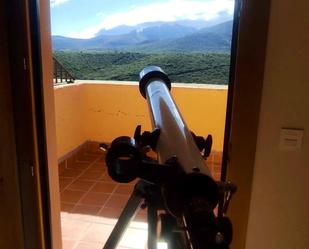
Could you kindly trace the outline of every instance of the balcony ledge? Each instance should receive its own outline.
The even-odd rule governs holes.
[[[54,85],[55,88],[71,87],[74,85],[79,86],[77,85],[89,84],[93,84],[112,85],[116,85],[133,86],[137,86],[139,82],[133,81],[125,81],[105,80],[75,80],[75,82],[70,84],[66,83]],[[181,88],[188,88],[193,89],[191,88],[204,89],[210,89],[223,90],[227,90],[229,86],[225,85],[206,84],[188,83],[172,83],[172,87]]]
[[[151,123],[147,103],[141,96],[138,89],[138,83],[130,81],[108,81],[86,80],[78,80],[71,84],[62,84],[54,87],[57,138],[58,158],[62,157],[79,146],[87,141],[105,142],[109,143],[116,137],[124,135],[131,136],[135,129],[136,125],[142,125],[143,130],[151,130]],[[212,134],[214,138],[213,150],[222,151],[224,131],[227,94],[227,86],[215,85],[173,83],[172,94],[179,109],[189,128],[197,134],[205,136]]]

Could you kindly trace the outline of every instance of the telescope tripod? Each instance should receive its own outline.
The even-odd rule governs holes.
[[[147,249],[157,249],[157,233],[158,215],[158,211],[163,209],[163,202],[162,198],[160,194],[160,189],[155,185],[142,180],[139,180],[135,186],[134,190],[129,199],[114,228],[107,241],[103,249],[112,249],[116,248],[121,238],[124,233],[130,222],[135,216],[139,209],[140,208],[147,208],[148,234]],[[170,240],[173,235],[171,230],[172,226],[176,219],[167,214],[162,215],[161,231],[165,234],[161,236]],[[180,247],[182,243],[178,243],[180,244],[176,247],[176,245],[169,245],[169,249],[185,249],[189,247]]]
[[[159,130],[152,132],[146,132],[146,140],[144,134],[139,137],[140,130],[140,126],[138,126],[133,139],[124,136],[116,138],[111,145],[106,156],[106,163],[110,166],[108,169],[109,174],[119,182],[128,182],[134,180],[137,176],[141,179],[137,183],[128,201],[103,249],[115,249],[130,222],[135,216],[139,208],[147,208],[148,236],[148,249],[157,249],[157,228],[160,220],[160,238],[168,244],[168,249],[228,249],[232,238],[232,227],[229,219],[225,216],[231,197],[236,190],[234,184],[219,182],[215,183],[218,193],[222,198],[221,207],[217,216],[213,213],[214,206],[209,206],[208,202],[200,196],[199,190],[204,187],[199,185],[193,192],[190,188],[198,178],[194,178],[194,181],[180,181],[175,183],[174,181],[180,178],[183,174],[179,169],[178,161],[176,157],[169,158],[165,164],[161,164],[146,155],[145,145],[149,146],[152,137],[156,137]],[[142,146],[136,146],[136,142],[143,139]],[[206,186],[206,189],[212,189],[212,185]],[[189,195],[185,194],[188,188]],[[180,215],[179,210],[182,210]]]

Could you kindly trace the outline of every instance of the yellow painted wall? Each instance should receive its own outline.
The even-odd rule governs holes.
[[[227,89],[217,89],[197,88],[193,88],[175,87],[172,91],[173,96],[188,127],[197,135],[204,136],[204,137],[210,134],[212,135],[214,140],[213,146],[213,150],[222,151],[223,147],[224,132],[225,124],[226,107],[227,97]]]
[[[58,146],[58,158],[59,158],[85,141],[90,140],[106,142],[110,142],[115,138],[122,135],[132,136],[134,132],[136,125],[141,124],[143,130],[150,130],[151,126],[147,102],[140,94],[136,83],[123,84],[119,84],[91,82],[80,82],[76,84],[55,87],[55,93]],[[214,136],[214,150],[222,150],[225,121],[225,117],[227,93],[226,88],[216,89],[211,89],[204,86],[201,88],[190,88],[177,85],[172,87],[172,93],[179,108],[189,128],[199,135],[206,135],[210,133]]]
[[[137,124],[141,124],[143,129],[150,130],[150,120],[149,118],[147,104],[140,94],[137,85],[113,85],[91,84],[87,84],[85,91],[86,112],[88,123],[86,130],[89,139],[97,141],[111,142],[115,138],[122,135],[132,136]]]
[[[55,108],[56,122],[57,144],[57,154],[59,158],[74,149],[81,144],[87,140],[88,138],[85,132],[85,127],[88,122],[86,121],[85,114],[86,106],[85,108],[84,94],[83,89],[84,91],[85,86],[81,85],[74,85],[70,85],[55,87]]]

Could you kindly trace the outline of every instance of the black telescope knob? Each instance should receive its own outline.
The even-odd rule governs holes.
[[[146,88],[148,84],[149,83],[154,80],[158,80],[162,81],[166,85],[169,90],[171,89],[171,82],[168,76],[167,75],[160,67],[156,66],[147,66],[149,67],[145,67],[140,73],[140,75],[139,88],[140,92],[145,99],[146,97]]]
[[[138,167],[141,162],[141,153],[136,144],[134,140],[127,136],[123,136],[115,139],[112,143],[106,155],[105,161],[108,168],[108,172],[112,179],[118,182],[125,183],[130,182],[137,178]]]
[[[218,248],[229,248],[227,247],[231,244],[233,236],[233,231],[232,224],[229,218],[225,217],[217,217],[216,220],[217,231],[215,239],[215,243],[219,246],[222,246]]]

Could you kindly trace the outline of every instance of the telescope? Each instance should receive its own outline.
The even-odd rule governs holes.
[[[113,180],[122,183],[128,183],[138,178],[135,188],[103,249],[115,249],[127,226],[140,208],[147,208],[148,236],[147,249],[157,249],[157,240],[164,240],[170,249],[228,249],[232,239],[232,225],[226,213],[232,195],[236,190],[235,185],[229,182],[217,182],[213,179],[210,171],[206,164],[205,160],[210,154],[212,142],[212,138],[209,134],[205,140],[203,136],[197,136],[189,130],[170,93],[171,87],[171,81],[161,68],[156,66],[148,66],[140,72],[139,90],[141,94],[147,101],[150,111],[153,131],[142,131],[139,124],[136,129],[133,138],[125,136],[118,137],[113,141],[108,149],[105,159],[109,174]],[[157,154],[156,160],[146,153],[152,150]],[[215,208],[221,205],[219,211]]]

